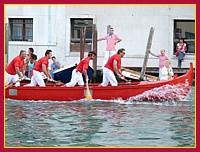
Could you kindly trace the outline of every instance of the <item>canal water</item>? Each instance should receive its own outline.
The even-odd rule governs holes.
[[[44,147],[42,146],[51,147],[57,146],[60,147],[96,147],[100,146],[123,147],[182,147],[195,147],[195,89],[193,86],[188,96],[180,101],[173,100],[165,101],[140,101],[138,97],[126,101],[122,100],[105,101],[97,100],[87,101],[83,100],[68,102],[36,101],[23,101],[6,99],[5,102],[6,109],[5,118],[5,146],[8,147]]]

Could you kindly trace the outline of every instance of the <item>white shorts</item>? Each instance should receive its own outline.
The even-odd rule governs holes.
[[[13,75],[9,74],[6,72],[6,85],[5,83],[6,86],[11,83],[14,83],[15,83],[15,87],[16,86],[20,86],[20,82],[17,82],[16,84],[15,82],[19,80],[19,75],[17,74]]]

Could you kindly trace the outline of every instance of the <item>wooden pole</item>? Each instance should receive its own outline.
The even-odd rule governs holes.
[[[93,37],[92,35],[93,41],[93,51],[97,54],[97,31],[96,24],[93,24],[93,30],[92,28],[93,32]],[[93,61],[93,69],[96,74],[97,66],[97,56],[96,57]]]
[[[8,64],[9,50],[9,44],[8,46],[9,42],[9,33],[10,35],[9,31],[10,27],[9,29],[9,25],[7,22],[5,25],[6,30],[6,34],[5,37],[6,35],[5,44],[5,51],[6,59],[5,57],[6,61],[6,67]]]
[[[86,39],[85,41],[86,37],[86,25],[83,30],[83,47],[84,49],[82,50],[85,50],[85,45]]]
[[[86,26],[83,28],[81,28],[80,37],[80,62],[84,57],[85,43],[86,30]]]
[[[154,33],[154,29],[155,28],[151,27],[148,39],[146,50],[144,59],[143,66],[141,71],[140,80],[144,80],[144,76],[146,71],[146,68],[149,56],[149,52],[151,48],[153,35]]]
[[[81,28],[80,33],[80,62],[82,60],[84,56],[83,49],[83,28]]]

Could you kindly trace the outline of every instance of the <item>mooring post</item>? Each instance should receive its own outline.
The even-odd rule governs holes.
[[[81,28],[80,37],[80,61],[84,58],[85,44],[86,28],[86,26],[83,28]]]
[[[92,41],[93,46],[93,51],[97,54],[97,31],[96,24],[93,24],[93,29],[92,27],[93,32],[92,30],[93,36],[92,35],[93,43]],[[93,61],[93,67],[94,73],[96,73],[97,67],[97,56],[96,57]]]
[[[148,39],[146,50],[144,59],[143,66],[141,70],[140,78],[138,79],[143,80],[144,80],[145,72],[146,72],[146,68],[149,56],[149,52],[151,48],[153,35],[154,33],[154,29],[155,28],[151,27]]]

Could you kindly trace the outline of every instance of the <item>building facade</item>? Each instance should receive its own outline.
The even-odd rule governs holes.
[[[39,58],[42,57],[47,49],[52,49],[54,54],[61,63],[62,65],[67,66],[79,62],[80,58],[80,32],[82,27],[86,27],[86,37],[85,52],[92,50],[92,25],[96,23],[98,38],[101,38],[107,34],[107,27],[111,26],[114,28],[114,32],[123,40],[115,46],[117,49],[122,48],[126,48],[126,54],[122,61],[122,66],[131,67],[142,67],[146,50],[149,33],[151,26],[155,29],[153,37],[151,49],[154,53],[159,54],[161,49],[165,49],[167,55],[171,58],[173,67],[177,67],[177,59],[175,55],[175,47],[179,38],[184,38],[188,44],[188,49],[182,67],[188,68],[191,61],[195,66],[195,31],[196,5],[131,5],[125,4],[123,5],[5,5],[5,46],[6,62],[9,63],[17,54],[18,56],[20,50],[28,50],[31,46],[35,51]],[[106,41],[99,41],[97,48],[97,66],[101,67],[103,63],[103,58],[106,47]],[[158,66],[158,59],[150,55],[149,57],[147,66],[156,67]]]

